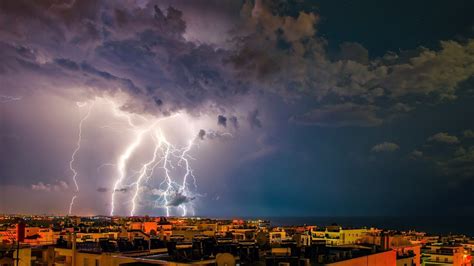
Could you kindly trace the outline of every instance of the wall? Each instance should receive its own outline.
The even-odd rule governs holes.
[[[369,256],[360,257],[342,261],[328,264],[325,265],[338,266],[396,266],[396,252],[392,250],[388,251],[369,255]]]

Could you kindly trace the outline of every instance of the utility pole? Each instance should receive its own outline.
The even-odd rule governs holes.
[[[76,266],[76,232],[73,232],[72,235],[72,266]]]
[[[24,220],[20,218],[17,222],[17,229],[16,236],[17,240],[16,259],[16,266],[19,266],[20,258],[19,259],[20,249],[20,242],[22,242],[24,241],[25,233],[25,224]]]
[[[20,242],[18,238],[17,243],[16,258],[15,257],[16,262],[16,266],[19,266],[19,262],[20,260],[19,256],[20,246]]]

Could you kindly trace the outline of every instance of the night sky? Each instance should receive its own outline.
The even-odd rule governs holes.
[[[474,2],[469,0],[439,1],[319,0],[256,1],[206,0],[175,1],[143,0],[44,0],[0,0],[0,213],[66,214],[74,196],[72,213],[81,215],[110,214],[114,199],[114,215],[129,215],[133,204],[138,215],[179,215],[234,216],[345,216],[464,215],[474,213],[474,55]],[[158,152],[154,170],[142,181],[137,181],[145,164],[152,159],[156,147]],[[175,149],[167,167],[165,154],[168,143]],[[174,189],[167,190],[166,171],[169,167]],[[187,159],[195,181],[189,176],[183,158]],[[145,134],[136,147],[131,149],[141,132]]]

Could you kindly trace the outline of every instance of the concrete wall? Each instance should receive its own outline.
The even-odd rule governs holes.
[[[336,266],[396,266],[396,252],[392,250],[393,251],[388,251],[380,253],[372,254],[368,256],[360,257],[342,261],[328,264],[325,265]]]

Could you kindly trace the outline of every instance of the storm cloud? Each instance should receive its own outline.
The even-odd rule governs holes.
[[[190,197],[183,194],[179,192],[176,192],[172,194],[171,193],[169,201],[167,205],[168,206],[172,207],[176,207],[186,203],[188,203],[195,199],[195,197]]]
[[[389,52],[383,58],[369,59],[367,49],[357,43],[342,43],[339,57],[331,58],[327,53],[327,41],[318,36],[319,14],[303,11],[295,16],[271,13],[271,6],[257,1],[256,5],[246,1],[241,7],[241,16],[234,21],[236,30],[229,31],[228,40],[235,40],[232,45],[221,47],[206,43],[195,43],[184,38],[184,34],[189,34],[183,12],[171,6],[165,7],[160,2],[150,1],[140,5],[125,1],[85,1],[81,3],[57,2],[33,3],[26,1],[3,1],[1,10],[3,27],[0,33],[2,52],[1,74],[8,91],[24,93],[35,84],[34,89],[58,90],[58,87],[82,90],[82,94],[90,95],[125,91],[134,97],[123,108],[132,112],[150,112],[166,116],[177,110],[204,111],[215,108],[230,109],[238,103],[240,96],[252,97],[261,92],[280,95],[285,101],[309,97],[322,107],[308,110],[302,115],[295,114],[295,120],[308,125],[333,126],[324,119],[334,110],[345,121],[335,122],[336,126],[377,125],[392,112],[411,111],[406,106],[412,102],[400,102],[406,95],[435,95],[443,99],[455,99],[457,85],[474,75],[474,42],[469,40],[464,43],[442,41],[439,50],[418,49],[411,57]],[[341,106],[371,105],[356,115],[350,114],[354,109]],[[385,108],[387,99],[397,107],[379,114],[375,111]],[[261,127],[261,121],[249,115],[248,121],[252,127]],[[217,123],[226,127],[227,118],[221,115]],[[331,96],[341,97],[338,102],[328,101]],[[25,83],[19,75],[35,81]]]
[[[187,41],[183,36],[186,31],[186,25],[182,12],[172,7],[163,10],[155,3],[150,2],[142,7],[126,2],[107,1],[76,3],[34,3],[19,1],[7,1],[2,3],[2,25],[10,25],[9,21],[16,21],[15,26],[3,27],[0,33],[0,44],[3,48],[1,70],[1,74],[8,91],[24,93],[35,84],[34,89],[48,90],[69,89],[79,89],[86,93],[86,97],[123,91],[134,97],[124,108],[132,112],[153,112],[157,114],[166,115],[178,110],[205,110],[210,103],[226,106],[239,96],[247,94],[249,88],[246,84],[236,80],[224,60],[230,52],[205,44],[197,44]],[[36,82],[23,83],[16,73],[20,72]]]

